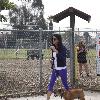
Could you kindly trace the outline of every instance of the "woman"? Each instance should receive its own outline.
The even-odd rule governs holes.
[[[49,100],[51,95],[53,91],[53,87],[58,76],[62,77],[61,78],[62,84],[63,84],[65,89],[68,90],[69,89],[67,81],[67,76],[66,61],[66,49],[64,45],[63,47],[61,35],[57,34],[54,34],[52,38],[52,42],[53,42],[52,46],[50,47],[52,51],[52,72],[50,82],[48,86],[47,99],[48,100]]]
[[[82,73],[82,66],[84,66],[87,76],[89,76],[89,70],[88,69],[86,56],[87,52],[86,48],[82,40],[81,42],[79,42],[77,50],[77,57],[79,65],[79,72],[81,77]]]

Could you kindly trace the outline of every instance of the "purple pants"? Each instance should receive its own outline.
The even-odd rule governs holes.
[[[48,86],[48,91],[53,91],[53,87],[58,76],[62,77],[61,78],[62,83],[65,89],[68,90],[69,88],[67,81],[67,70],[65,69],[59,70],[53,69],[51,77],[50,82]]]

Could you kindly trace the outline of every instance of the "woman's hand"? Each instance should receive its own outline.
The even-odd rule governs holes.
[[[54,51],[56,50],[54,46],[50,46],[50,49]]]
[[[50,63],[52,66],[53,62],[53,61],[54,60],[50,59]]]
[[[57,51],[56,49],[54,46],[50,46],[50,49],[54,52],[58,53],[58,49]]]

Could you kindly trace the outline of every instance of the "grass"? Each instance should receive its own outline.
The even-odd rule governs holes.
[[[16,53],[16,49],[0,49],[0,59],[11,59],[20,58],[24,59],[25,58],[26,60],[27,56],[27,49],[19,49]],[[51,50],[49,49],[44,49],[42,50],[43,56],[43,57],[48,59],[49,58],[51,57]],[[91,49],[89,50],[87,55],[89,56],[87,57],[95,57],[96,55],[96,50],[95,49]]]
[[[4,59],[13,58],[11,59],[18,58],[26,58],[27,56],[26,57],[27,51],[25,49],[21,49],[17,51],[19,52],[16,52],[16,49],[0,49],[0,59]]]
[[[16,51],[16,49],[0,49],[0,59],[11,59],[20,58],[24,59],[25,58],[26,60],[27,56],[27,49],[20,49]],[[46,58],[50,58],[51,54],[51,50],[49,49],[44,49],[42,52],[44,56],[42,57]]]
[[[90,57],[96,57],[96,50],[94,49],[89,49],[88,54],[86,54]]]

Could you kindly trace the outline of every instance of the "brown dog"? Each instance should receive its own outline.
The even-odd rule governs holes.
[[[84,93],[83,89],[80,89],[76,88],[74,89],[70,89],[69,91],[62,89],[58,89],[58,94],[63,95],[61,96],[65,99],[63,100],[75,100],[73,99],[85,100]]]

